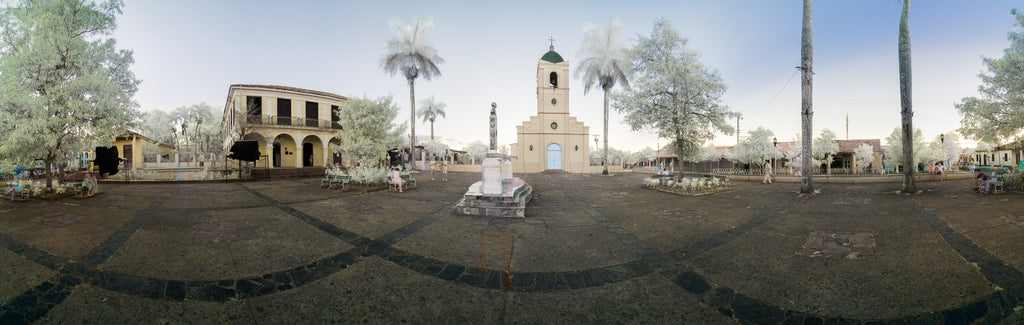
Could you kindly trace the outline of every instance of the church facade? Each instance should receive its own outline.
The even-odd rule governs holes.
[[[517,142],[513,147],[516,158],[515,167],[518,172],[534,173],[552,170],[579,173],[589,172],[589,148],[588,143],[589,127],[569,114],[570,66],[551,46],[538,62],[537,75],[537,114],[517,127]]]

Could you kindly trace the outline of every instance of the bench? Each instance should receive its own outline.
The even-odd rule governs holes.
[[[31,191],[31,185],[22,185],[21,189],[16,189],[12,186],[8,187],[5,193],[9,193],[9,197],[10,201],[26,201],[29,199],[29,195]]]
[[[74,191],[76,198],[85,198],[90,197],[94,194],[93,192],[96,186],[95,182],[82,182],[80,183],[72,184],[72,191]]]
[[[418,187],[418,185],[416,179],[412,177],[408,174],[403,174],[399,176],[401,177],[401,179],[405,181],[406,184],[411,187]]]
[[[331,175],[329,182],[329,188],[333,189],[335,185],[340,185],[342,190],[346,188],[351,181],[351,176],[345,175]]]

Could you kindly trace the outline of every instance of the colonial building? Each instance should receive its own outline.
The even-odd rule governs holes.
[[[171,145],[163,143],[157,141],[135,132],[129,131],[116,137],[112,145],[118,149],[118,155],[123,161],[125,168],[136,169],[145,168],[144,163],[158,163],[162,161],[172,162],[171,154],[173,154],[175,147]],[[91,153],[86,156],[92,157]]]
[[[538,62],[537,75],[537,115],[517,126],[517,143],[511,147],[516,158],[515,165],[518,172],[534,173],[549,170],[562,170],[575,173],[583,173],[588,171],[589,161],[589,151],[588,142],[589,128],[569,114],[569,99],[570,65],[551,47]]]
[[[225,106],[221,127],[225,138],[224,147],[226,152],[236,140],[249,140],[258,141],[260,150],[263,156],[256,164],[260,167],[267,166],[271,168],[284,167],[324,167],[342,163],[342,157],[331,153],[328,145],[341,143],[334,135],[342,128],[338,123],[338,109],[349,98],[339,95],[326,92],[285,86],[236,84],[230,86]]]

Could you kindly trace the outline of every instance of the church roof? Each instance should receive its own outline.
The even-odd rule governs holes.
[[[554,51],[553,46],[550,46],[550,47],[549,51],[544,54],[541,59],[542,60],[547,61],[553,63],[557,63],[564,62],[563,58],[556,52]]]

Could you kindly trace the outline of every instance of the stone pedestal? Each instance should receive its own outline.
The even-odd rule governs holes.
[[[483,182],[477,182],[470,186],[464,197],[460,200],[456,206],[456,212],[467,215],[495,217],[525,217],[525,211],[526,205],[532,197],[532,187],[518,178],[513,178],[506,180],[502,180],[500,185],[507,190],[498,195],[491,195],[485,194],[482,190]]]
[[[481,190],[484,195],[502,195],[501,172],[501,161],[497,158],[485,158],[482,163],[482,171],[483,177],[481,183]]]

